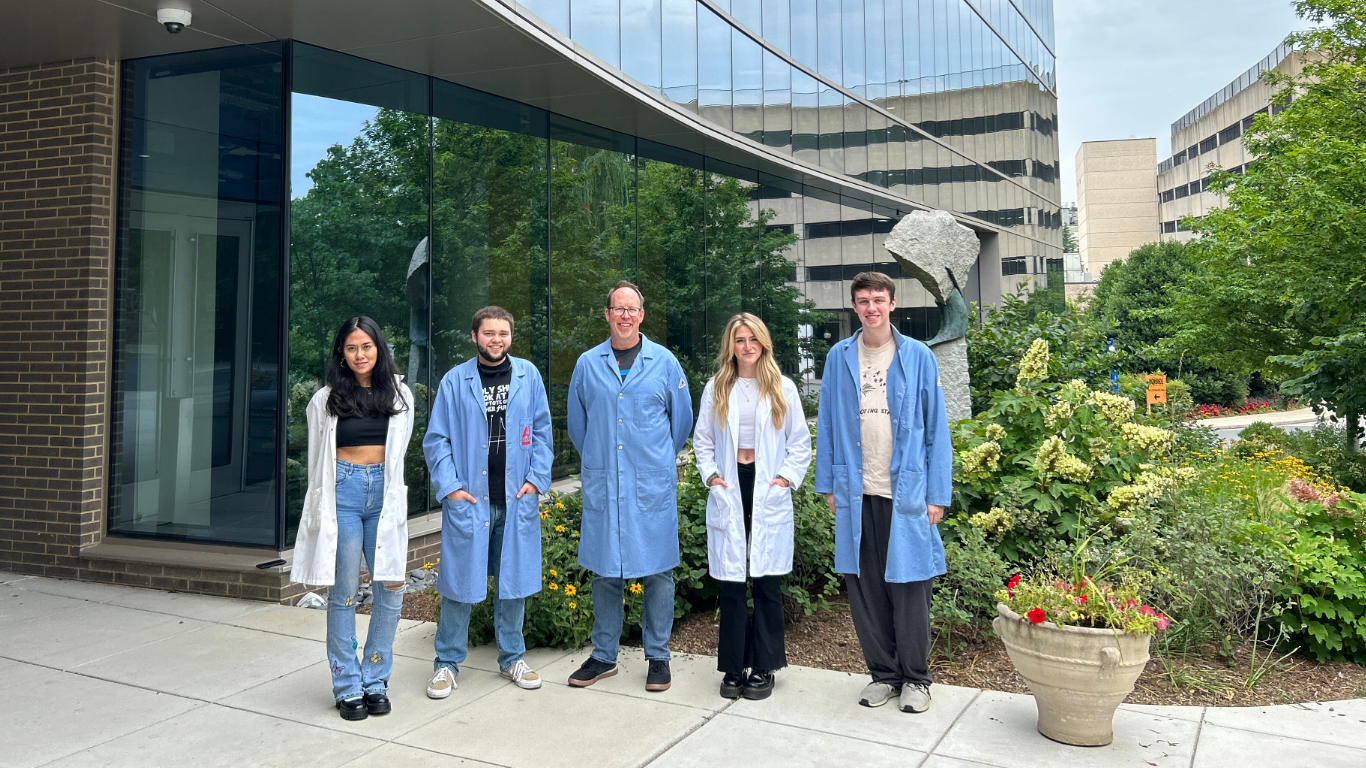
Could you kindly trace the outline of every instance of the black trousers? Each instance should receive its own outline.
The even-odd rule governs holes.
[[[781,575],[752,578],[752,590],[743,582],[718,581],[720,596],[720,618],[718,660],[718,671],[739,675],[746,669],[772,671],[786,666],[783,610],[780,586]],[[751,528],[755,475],[754,464],[738,464],[739,482],[742,499],[747,543]],[[753,615],[749,613],[747,592],[752,592],[754,606]]]
[[[862,528],[859,552],[859,575],[845,575],[853,622],[873,681],[899,686],[908,683],[928,686],[933,682],[927,665],[931,644],[931,607],[933,579],[907,583],[890,583],[885,581],[888,546],[893,512],[893,502],[885,497],[865,495],[862,502]]]

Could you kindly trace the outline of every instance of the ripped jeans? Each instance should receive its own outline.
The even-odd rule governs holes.
[[[337,540],[335,579],[328,592],[327,621],[327,652],[335,699],[339,701],[370,694],[386,693],[392,667],[392,648],[403,601],[403,582],[396,591],[378,582],[372,582],[373,604],[362,660],[358,662],[355,613],[362,555],[373,573],[377,530],[384,497],[384,464],[361,465],[336,460],[336,494]]]

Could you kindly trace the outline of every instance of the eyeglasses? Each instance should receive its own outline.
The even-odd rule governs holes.
[[[625,307],[611,306],[613,307],[608,307],[609,311],[618,316],[636,317],[643,312],[643,307]]]

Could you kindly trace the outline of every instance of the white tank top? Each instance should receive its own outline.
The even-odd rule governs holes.
[[[756,445],[755,427],[757,406],[760,390],[757,379],[751,378],[737,378],[734,386],[738,399],[738,409],[739,425],[736,445],[738,449],[754,449]]]

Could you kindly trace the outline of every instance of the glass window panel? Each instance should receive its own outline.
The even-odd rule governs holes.
[[[843,0],[842,37],[843,65],[843,79],[839,82],[858,96],[866,96],[866,71],[865,38],[863,0]]]
[[[899,97],[902,93],[903,78],[906,77],[904,62],[905,58],[902,7],[902,0],[885,0],[883,7],[885,16],[884,24],[885,32],[885,81],[887,85],[887,94],[888,98]]]
[[[279,248],[284,184],[282,46],[273,43],[136,60],[124,63],[119,257],[115,277],[113,389],[108,529],[115,533],[274,547],[284,546],[278,482],[281,393]]]
[[[868,180],[868,109],[862,104],[846,97],[844,105],[843,172],[856,178]]]
[[[531,11],[553,27],[565,35],[569,35],[570,29],[570,0],[519,0],[519,4]]]
[[[662,11],[662,64],[664,95],[672,101],[696,111],[698,100],[698,70],[697,65],[698,43],[697,12],[698,4],[693,0],[663,0]]]
[[[792,109],[792,94],[791,90],[793,70],[788,63],[769,51],[763,51],[764,79],[764,109],[763,124],[765,144],[787,153],[791,153],[793,124]]]
[[[731,128],[732,82],[731,72],[732,60],[731,53],[732,27],[709,9],[698,7],[698,65],[700,85],[699,104],[701,115],[712,122],[727,129]]]
[[[789,0],[763,0],[762,36],[779,50],[792,55],[791,37],[790,33],[791,23],[789,4]]]
[[[324,97],[333,100],[422,114],[428,113],[428,80],[425,76],[295,41],[291,46],[291,84],[294,92]]]
[[[837,84],[842,83],[843,71],[841,8],[842,0],[816,0],[818,23],[818,47],[819,73]]]
[[[865,97],[882,105],[887,95],[887,23],[883,13],[883,0],[867,0],[864,4],[864,30],[865,61],[867,88]]]
[[[572,0],[570,7],[571,21],[571,39],[613,67],[620,68],[620,9],[619,0]]]
[[[730,15],[737,21],[756,33],[762,33],[762,0],[731,0]]]
[[[763,139],[763,59],[760,46],[753,40],[738,30],[731,28],[732,42],[734,105],[732,129],[737,133],[762,143]]]
[[[312,183],[306,190],[292,189],[289,322],[291,467],[302,467],[306,459],[306,435],[294,428],[303,424],[305,399],[297,403],[293,393],[317,390],[325,377],[333,334],[345,319],[363,314],[379,323],[397,365],[418,399],[412,441],[404,465],[411,514],[426,512],[428,484],[419,446],[425,430],[430,376],[429,333],[430,250],[428,212],[430,141],[425,95],[421,100],[422,114],[385,106],[374,108],[371,117],[358,125],[352,122],[358,105],[341,100],[295,93],[290,133],[295,176],[305,172]],[[333,54],[349,71],[363,73],[368,65],[378,68],[364,91],[330,89],[330,93],[350,93],[379,104],[414,103],[409,80],[392,78],[390,95],[379,84],[390,69]],[[302,477],[290,477],[290,515],[302,505]],[[298,147],[328,146],[324,157],[311,156]]]
[[[847,98],[833,88],[818,82],[819,114],[819,163],[822,168],[840,173],[844,171],[843,149],[844,131],[844,106]]]
[[[815,165],[819,165],[819,110],[816,79],[799,70],[792,70],[793,86],[793,138],[792,143],[794,157]]]
[[[636,277],[635,222],[636,163],[630,138],[552,115],[550,214],[550,313],[554,321],[550,326],[550,405],[554,425],[555,475],[566,474],[579,468],[579,460],[568,437],[565,419],[568,385],[579,355],[607,338],[602,312],[607,289],[617,281]]]
[[[548,178],[547,167],[546,113],[534,108],[510,102],[442,81],[434,82],[432,233],[433,237],[431,332],[433,381],[477,352],[470,338],[470,319],[476,310],[490,304],[505,307],[515,317],[512,354],[532,360],[545,376],[548,372],[547,284],[548,280],[546,198]]]
[[[622,47],[622,71],[653,90],[660,92],[662,88],[661,0],[621,0],[622,37],[630,43]]]
[[[818,39],[818,15],[817,0],[791,0],[791,11],[792,57],[806,67],[819,72]]]

